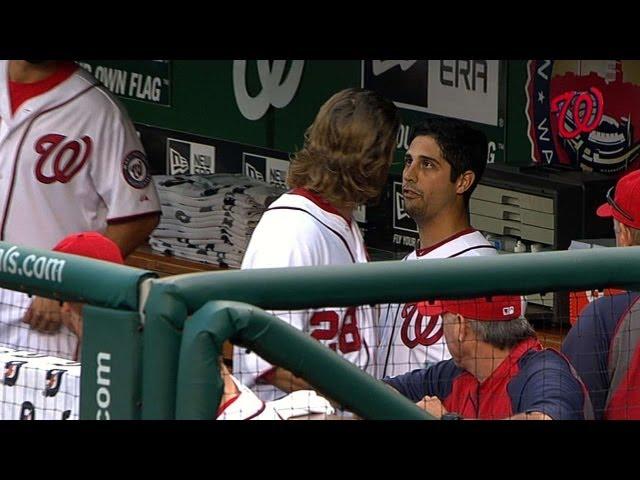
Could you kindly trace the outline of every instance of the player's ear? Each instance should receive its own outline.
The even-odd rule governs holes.
[[[618,240],[619,245],[624,247],[633,245],[633,233],[631,228],[622,223],[618,221],[618,229],[619,233]]]
[[[456,193],[460,195],[464,194],[468,190],[469,190],[474,183],[475,179],[475,174],[472,170],[467,170],[460,175],[457,180],[456,185]]]
[[[458,315],[460,324],[459,329],[459,342],[468,342],[476,339],[477,335],[471,324],[470,320],[461,315]]]

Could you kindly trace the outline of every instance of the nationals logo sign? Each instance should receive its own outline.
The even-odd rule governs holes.
[[[528,62],[528,76],[526,85],[528,134],[532,149],[532,158],[536,163],[561,164],[580,168],[584,170],[612,174],[637,169],[640,165],[640,126],[637,120],[640,115],[640,61],[590,60],[533,60]]]
[[[35,143],[34,148],[39,157],[36,163],[35,170],[35,175],[38,181],[45,184],[50,184],[56,182],[67,183],[81,170],[88,160],[92,150],[93,142],[89,136],[84,136],[80,139],[69,139],[66,136],[58,134],[48,134],[39,138]]]

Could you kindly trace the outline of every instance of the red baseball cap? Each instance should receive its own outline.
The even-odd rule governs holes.
[[[513,295],[506,296],[496,296],[489,298],[477,298],[458,300],[439,300],[430,302],[426,301],[418,303],[418,309],[421,314],[425,316],[439,316],[446,312],[457,314],[473,320],[484,321],[507,321],[516,319],[521,317],[523,313],[523,301],[521,296]]]
[[[63,253],[79,255],[96,259],[120,264],[124,264],[124,260],[121,252],[117,244],[108,238],[101,234],[96,232],[83,232],[69,235],[59,242],[52,250]]]
[[[615,198],[611,198],[611,189],[607,194],[607,202],[598,207],[596,212],[599,217],[611,217],[628,226],[636,229],[640,229],[640,170],[636,170],[620,178],[615,187]]]

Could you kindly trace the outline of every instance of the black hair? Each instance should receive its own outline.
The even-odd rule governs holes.
[[[488,145],[486,134],[459,120],[441,117],[433,117],[416,125],[411,129],[409,141],[421,136],[432,136],[442,152],[444,158],[451,166],[451,182],[455,182],[458,177],[465,171],[470,170],[474,172],[475,176],[474,184],[463,194],[467,205],[473,191],[483,175],[487,163]]]

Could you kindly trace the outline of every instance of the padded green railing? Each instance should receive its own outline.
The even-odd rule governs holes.
[[[264,309],[298,309],[414,301],[439,298],[465,298],[484,295],[509,294],[522,294],[610,287],[636,289],[640,288],[640,247],[550,252],[403,262],[398,261],[340,266],[306,267],[283,269],[263,269],[192,274],[153,280],[148,302],[145,309],[147,322],[144,335],[143,390],[143,418],[174,418],[178,361],[182,330],[187,316],[194,313],[210,300],[225,300],[243,302]]]
[[[70,300],[124,310],[139,311],[139,286],[144,279],[158,276],[148,271],[97,260],[45,250],[28,248],[0,241],[0,287],[46,297],[58,299]]]
[[[182,337],[177,387],[176,419],[214,419],[223,391],[223,387],[218,365],[224,341],[228,340],[251,349],[271,363],[280,366],[305,379],[316,389],[357,415],[369,419],[405,419],[420,420],[433,418],[404,397],[364,372],[315,340],[272,315],[256,307],[236,302],[212,301],[203,306],[186,322]]]
[[[70,300],[87,304],[83,309],[84,324],[83,331],[80,418],[131,419],[140,418],[141,406],[141,375],[142,337],[140,311],[140,288],[144,280],[158,276],[153,272],[97,260],[45,250],[24,247],[0,241],[0,288],[61,300]]]

